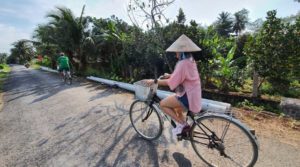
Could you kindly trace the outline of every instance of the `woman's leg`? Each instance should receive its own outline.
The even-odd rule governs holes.
[[[182,106],[178,108],[175,108],[176,113],[179,119],[182,120],[186,120],[184,114],[183,115],[184,110]]]
[[[163,111],[164,112],[177,122],[181,124],[185,124],[186,122],[184,117],[182,113],[183,111],[183,109],[180,102],[178,100],[176,96],[177,95],[171,95],[173,96],[169,96],[161,101],[160,104],[160,106]],[[176,108],[178,113],[178,117],[175,111]],[[179,108],[182,110],[178,110]]]

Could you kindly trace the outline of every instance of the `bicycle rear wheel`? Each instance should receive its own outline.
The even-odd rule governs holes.
[[[150,106],[146,103],[142,101],[138,100],[137,100],[132,103],[132,104],[129,111],[130,119],[132,125],[137,133],[143,138],[147,140],[154,140],[158,138],[162,133],[163,128],[162,123],[161,116],[160,118],[159,114],[153,106]]]
[[[67,74],[67,84],[71,85],[72,83],[72,78],[70,74]]]
[[[62,72],[62,79],[64,83],[65,85],[67,81],[67,73],[64,69]]]
[[[254,166],[257,160],[258,156],[258,146],[253,136],[245,128],[235,121],[223,116],[213,115],[207,115],[209,116],[204,116],[198,119],[196,123],[192,126],[190,137],[191,135],[191,143],[193,148],[199,157],[206,163],[211,166],[233,167],[236,166],[242,167],[246,166],[247,167]],[[210,134],[209,140],[206,136],[205,133]],[[213,133],[218,137],[213,137]],[[207,130],[210,129],[211,131]]]

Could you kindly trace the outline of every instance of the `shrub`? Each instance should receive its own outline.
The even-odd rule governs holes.
[[[51,69],[52,65],[52,62],[50,57],[46,56],[44,56],[41,62],[37,61],[37,65],[38,64],[42,66],[50,67]]]
[[[264,109],[264,107],[260,106],[256,106],[252,103],[249,101],[245,99],[244,101],[237,104],[238,107],[241,107],[249,110],[253,110],[259,112],[263,111]]]
[[[84,73],[85,76],[92,76],[103,77],[101,72],[100,71],[90,67],[87,67]]]

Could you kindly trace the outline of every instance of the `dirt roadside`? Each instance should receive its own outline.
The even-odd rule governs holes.
[[[35,70],[26,69],[20,66],[15,66],[4,87],[5,93],[4,98],[5,104],[3,110],[0,114],[0,166],[8,167],[21,166],[56,166],[68,167],[79,166],[84,167],[88,166],[95,167],[127,166],[134,167],[174,167],[178,166],[191,167],[205,167],[204,163],[198,158],[188,141],[178,142],[172,137],[170,125],[165,122],[163,134],[157,141],[149,142],[141,139],[136,134],[130,123],[128,112],[129,107],[133,100],[133,95],[118,89],[111,88],[89,82],[75,81],[72,86],[64,85],[57,75]],[[254,112],[242,111],[234,108],[233,112],[239,112],[240,119],[252,128],[256,129],[256,133],[260,144],[259,158],[256,167],[294,167],[300,164],[299,129],[288,129],[286,121],[282,121],[283,125],[279,125],[273,118],[268,119],[261,116],[256,116]]]

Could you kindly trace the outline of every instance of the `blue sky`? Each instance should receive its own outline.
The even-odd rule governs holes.
[[[53,10],[55,6],[65,6],[71,9],[75,15],[79,15],[82,7],[85,3],[86,6],[85,15],[104,18],[109,17],[113,14],[127,22],[130,23],[129,19],[126,12],[126,6],[129,0],[0,0],[0,52],[9,52],[12,43],[20,39],[30,39],[35,28],[38,24],[45,23],[48,19],[44,17],[49,11]],[[259,18],[265,18],[267,11],[276,9],[279,17],[283,17],[295,14],[300,10],[300,4],[292,0],[218,0],[176,0],[166,11],[166,16],[172,20],[175,20],[179,8],[182,7],[188,21],[192,19],[196,20],[197,23],[204,25],[208,25],[215,21],[221,11],[225,11],[233,13],[244,8],[248,9],[250,11],[249,15],[252,22],[253,21]]]

